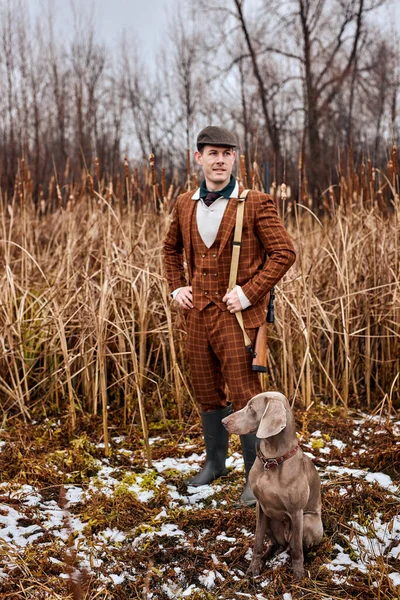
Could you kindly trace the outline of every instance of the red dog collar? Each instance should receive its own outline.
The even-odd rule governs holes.
[[[263,464],[264,470],[268,470],[278,466],[296,454],[299,449],[299,445],[295,445],[297,446],[283,455],[275,458],[266,458],[263,454],[260,449],[257,451],[257,455]]]

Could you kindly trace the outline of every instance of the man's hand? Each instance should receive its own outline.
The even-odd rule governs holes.
[[[174,299],[180,306],[182,308],[186,310],[193,308],[193,306],[192,299],[193,301],[192,292],[192,286],[184,286],[186,287],[182,287],[176,295]]]
[[[236,289],[235,288],[231,291],[227,290],[226,294],[225,295],[222,300],[226,303],[228,310],[232,314],[242,310],[242,306],[237,293]]]

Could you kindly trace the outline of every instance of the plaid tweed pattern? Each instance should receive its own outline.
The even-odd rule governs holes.
[[[261,192],[251,191],[245,201],[244,219],[242,241],[237,281],[252,305],[243,312],[244,325],[249,328],[258,327],[264,322],[267,297],[270,289],[279,281],[295,260],[295,254],[292,242],[278,215],[272,197]],[[197,203],[192,197],[193,191],[182,194],[178,199],[171,225],[164,243],[164,258],[165,272],[171,291],[179,287],[188,285],[185,276],[183,251],[185,251],[189,283],[193,284],[193,256],[191,226]],[[221,290],[226,290],[228,286],[232,243],[236,216],[237,198],[230,198],[221,223],[221,232],[218,253],[218,274]]]
[[[203,241],[198,230],[196,218],[196,212],[194,212],[192,218],[191,232],[192,248],[192,265],[193,277],[192,281],[193,295],[193,304],[198,310],[203,310],[211,301],[218,305],[221,310],[225,311],[228,309],[222,299],[226,292],[227,287],[223,288],[221,284],[219,269],[218,251],[221,238],[221,231],[223,228],[223,218],[216,239],[209,249]]]
[[[235,411],[244,407],[250,398],[262,391],[257,373],[252,370],[251,364],[252,360],[243,343],[243,335],[234,315],[226,311],[222,312],[217,305],[211,303],[201,311],[195,308],[189,310],[186,317],[187,331],[186,353],[189,361],[191,373],[191,379],[197,401],[203,411],[219,410],[227,405],[226,383],[229,391],[229,399],[232,403]],[[256,330],[248,330],[249,336],[254,343]]]
[[[242,408],[250,398],[261,391],[258,374],[251,369],[251,358],[244,345],[242,332],[234,315],[208,300],[208,290],[201,278],[210,279],[209,271],[217,274],[218,285],[214,283],[213,291],[224,294],[228,286],[231,260],[231,254],[238,199],[231,197],[225,210],[216,241],[210,249],[199,245],[192,228],[196,220],[197,201],[192,200],[192,191],[179,196],[164,244],[164,263],[166,275],[171,291],[189,284],[193,286],[195,308],[189,310],[187,314],[187,353],[191,369],[191,376],[196,398],[204,411],[213,410],[226,406],[225,383],[228,387],[231,399],[235,410]],[[254,341],[256,329],[265,321],[265,311],[269,291],[281,278],[295,260],[295,254],[292,242],[279,218],[272,198],[264,193],[251,191],[245,201],[245,207],[241,249],[237,280],[252,305],[243,312],[243,320],[250,337]],[[186,280],[184,257],[185,255],[188,280]]]

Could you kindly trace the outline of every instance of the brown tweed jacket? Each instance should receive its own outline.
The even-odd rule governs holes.
[[[295,251],[291,240],[278,216],[273,199],[269,195],[256,191],[252,191],[248,194],[245,205],[242,243],[237,280],[252,305],[243,311],[244,325],[249,328],[260,326],[265,320],[267,296],[271,288],[279,281],[295,260]],[[164,258],[165,272],[171,291],[192,283],[193,275],[193,262],[191,236],[191,223],[198,201],[192,199],[194,191],[190,191],[179,196],[175,207],[172,221],[164,243]],[[222,228],[218,253],[218,270],[223,291],[228,287],[232,245],[238,199],[231,197],[228,203],[221,224]],[[183,252],[186,259],[188,282],[186,278]],[[239,194],[244,190],[240,187]]]

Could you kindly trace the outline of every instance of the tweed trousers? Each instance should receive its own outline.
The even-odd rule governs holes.
[[[227,405],[228,397],[226,390],[227,386],[229,393],[229,399],[232,403],[235,411],[244,407],[250,398],[262,391],[258,375],[252,368],[252,359],[244,344],[243,334],[234,315],[227,311],[222,311],[215,303],[211,303],[201,311],[195,308],[189,310],[186,317],[187,333],[186,351],[191,371],[191,378],[196,400],[204,412],[222,409]],[[247,329],[249,336],[254,344],[257,329]]]

